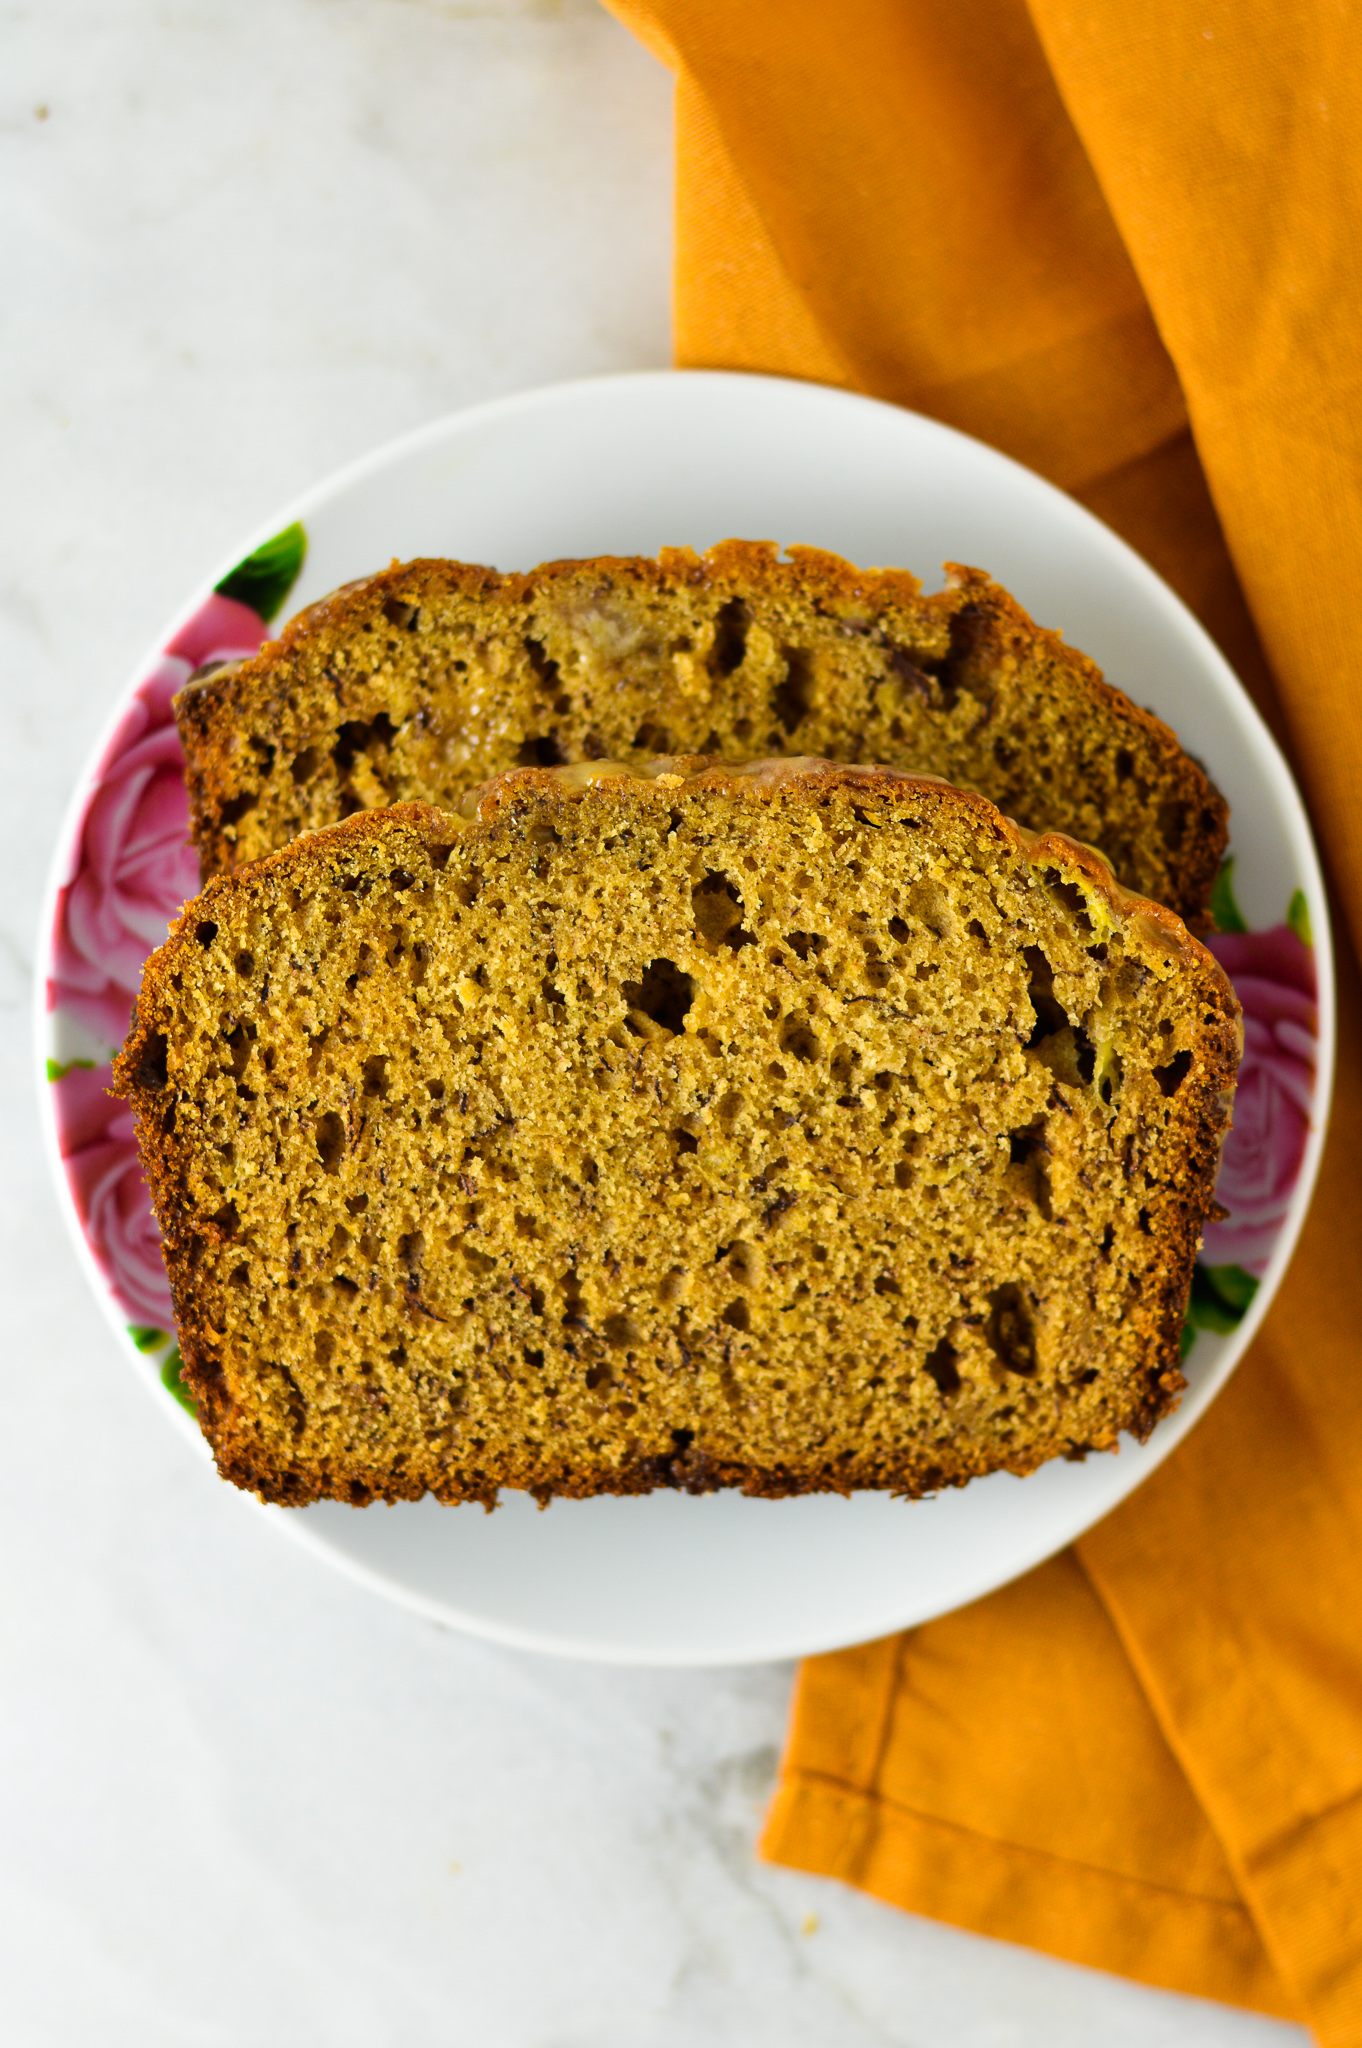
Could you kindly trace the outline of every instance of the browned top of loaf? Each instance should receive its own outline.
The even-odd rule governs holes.
[[[187,1376],[222,1473],[273,1500],[492,1499],[503,1484],[550,1496],[737,1484],[762,1495],[875,1486],[912,1494],[1146,1433],[1180,1388],[1179,1335],[1238,1055],[1238,1009],[1223,972],[1169,911],[1128,896],[1096,856],[1059,835],[1021,832],[979,796],[892,771],[784,759],[732,768],[681,759],[642,777],[614,764],[515,772],[468,796],[463,817],[411,805],[363,815],[208,884],[149,963],[117,1084],[130,1097],[166,1250]]]
[[[557,562],[514,576],[445,560],[396,564],[306,610],[255,658],[197,681],[177,701],[196,843],[205,875],[251,859],[360,809],[419,799],[448,807],[484,778],[519,765],[701,751],[739,760],[756,752],[796,752],[938,773],[980,791],[1029,828],[1055,827],[1101,848],[1125,883],[1202,928],[1227,833],[1225,803],[1168,728],[1105,682],[1092,662],[1035,622],[982,571],[953,567],[951,587],[928,598],[906,570],[862,570],[822,551],[730,540],[701,555],[675,548],[657,558]]]

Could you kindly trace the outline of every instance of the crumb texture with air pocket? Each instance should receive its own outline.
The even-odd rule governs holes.
[[[1203,928],[1228,829],[1225,801],[1167,727],[1108,684],[1091,661],[1033,622],[1007,593],[978,570],[956,569],[948,589],[927,598],[906,570],[861,570],[823,551],[730,540],[705,553],[668,549],[660,557],[553,563],[519,576],[436,559],[396,565],[308,609],[256,657],[196,678],[176,702],[197,848],[205,878],[361,810],[415,800],[450,806],[484,778],[516,767],[706,751],[736,760],[773,752],[934,772],[982,793],[1026,827],[1059,829],[1101,850],[1125,885]]]
[[[982,798],[924,778],[795,759],[731,766],[674,758],[641,776],[615,764],[512,771],[468,795],[458,816],[408,804],[358,816],[209,883],[150,962],[116,1083],[132,1102],[175,1297],[185,1374],[223,1475],[273,1501],[486,1500],[506,1485],[547,1497],[734,1485],[765,1495],[872,1487],[912,1494],[1144,1435],[1177,1398],[1180,1326],[1239,1059],[1239,1012],[1225,975],[1172,914],[1126,894],[1095,855],[1057,835],[1022,832]]]

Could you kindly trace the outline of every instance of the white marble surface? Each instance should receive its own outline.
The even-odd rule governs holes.
[[[371,2048],[577,2048],[781,2043],[970,2048],[1091,2043],[1237,2048],[1304,2037],[1253,2017],[1157,1994],[897,1914],[842,1889],[756,1864],[751,1848],[784,1727],[789,1668],[668,1675],[559,1664],[489,1648],[386,1607],[279,1540],[185,1451],[115,1355],[66,1245],[38,1146],[27,1017],[39,891],[62,805],[115,687],[181,599],[274,506],[341,461],[442,411],[536,382],[667,359],[670,97],[665,77],[590,0],[13,0],[0,11],[0,521],[0,715],[8,799],[0,813],[0,1018],[6,1171],[0,1179],[0,1298],[7,1306],[0,1394],[0,2001],[9,2048],[259,2048],[315,2042]]]

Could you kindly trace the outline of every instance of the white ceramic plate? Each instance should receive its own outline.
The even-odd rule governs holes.
[[[1001,1474],[924,1502],[873,1495],[776,1501],[669,1494],[535,1506],[514,1495],[494,1514],[433,1504],[265,1510],[276,1527],[350,1575],[416,1610],[511,1644],[610,1661],[686,1665],[766,1659],[829,1649],[916,1623],[986,1593],[1061,1548],[1131,1492],[1194,1425],[1248,1344],[1293,1250],[1317,1170],[1333,1064],[1333,987],[1322,882],[1303,807],[1277,748],[1225,661],[1177,598],[1129,548],[1070,499],[991,449],[916,415],[825,387],[710,372],[610,377],[533,392],[445,419],[349,468],[270,521],[258,541],[299,520],[308,544],[290,610],[398,557],[446,555],[520,569],[552,557],[642,553],[736,536],[820,545],[863,565],[908,565],[932,588],[947,558],[986,567],[1039,619],[1094,656],[1112,680],[1173,725],[1229,798],[1247,971],[1261,982],[1286,947],[1298,982],[1312,927],[1319,1004],[1266,1001],[1257,1142],[1291,1154],[1257,1173],[1245,1134],[1240,1172],[1248,1236],[1223,1245],[1217,1270],[1230,1292],[1214,1296],[1186,1364],[1190,1390],[1146,1446],[1047,1467],[1023,1481]],[[101,1065],[118,1034],[99,1007],[100,947],[151,950],[166,908],[138,898],[140,864],[182,860],[165,708],[170,688],[210,641],[235,638],[199,592],[120,699],[67,820],[42,929],[46,995],[38,1020],[53,1161],[83,1263],[129,1355],[200,1452],[198,1430],[162,1384],[171,1339],[156,1327],[155,1274],[138,1294],[136,1177],[122,1133],[90,1107]],[[1257,1293],[1236,1264],[1241,1245],[1256,1253]],[[1268,968],[1248,958],[1265,927]]]

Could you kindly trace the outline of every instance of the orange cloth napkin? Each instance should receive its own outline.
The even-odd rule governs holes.
[[[1292,751],[1355,945],[1362,921],[1362,31],[1339,0],[995,0],[610,0],[678,78],[677,356],[685,364],[775,371],[845,385],[921,409],[1006,449],[1076,495],[1133,541],[1201,614]],[[1141,1491],[1070,1551],[975,1606],[891,1640],[810,1661],[801,1672],[788,1755],[762,1846],[767,1857],[844,1878],[904,1907],[1159,1984],[1306,2019],[1330,2048],[1362,2042],[1362,1361],[1355,1293],[1362,1278],[1362,1004],[1342,933],[1343,1028],[1332,1134],[1311,1222],[1262,1335],[1207,1418]]]

